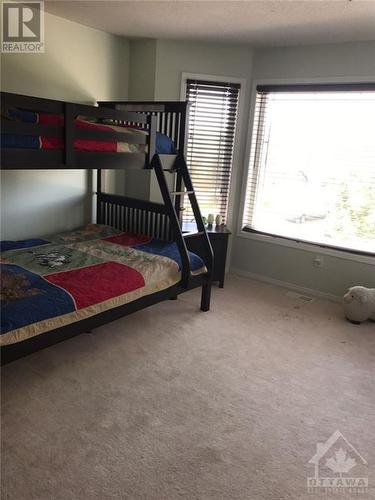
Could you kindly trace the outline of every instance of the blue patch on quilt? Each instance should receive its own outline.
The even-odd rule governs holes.
[[[24,248],[29,248],[42,245],[48,244],[51,242],[41,239],[30,239],[26,240],[13,241],[9,240],[4,240],[0,242],[0,250],[1,252],[5,252],[9,250],[21,249]]]
[[[153,239],[148,243],[133,246],[138,250],[144,251],[152,254],[156,254],[162,256],[167,257],[175,261],[178,265],[181,271],[182,265],[181,257],[176,242],[168,242],[161,240],[157,239]],[[204,267],[204,263],[201,258],[192,252],[188,252],[190,263],[191,271],[196,271]]]
[[[76,310],[73,300],[69,294],[60,288],[46,281],[38,275],[16,265],[2,264],[1,266],[1,332],[2,334],[43,320],[63,315]]]
[[[1,134],[1,148],[17,148],[36,149],[40,149],[40,137],[38,136],[25,135],[15,134]]]
[[[30,123],[37,123],[38,119],[38,115],[35,112],[20,110],[16,108],[11,108],[9,109],[8,110],[8,116],[12,119],[21,120],[19,121]]]
[[[34,135],[9,134],[3,133],[1,136],[1,146],[4,148],[11,148],[34,149],[40,149],[40,136]],[[176,150],[175,145],[172,139],[165,135],[157,132],[156,137],[156,154],[176,154]]]

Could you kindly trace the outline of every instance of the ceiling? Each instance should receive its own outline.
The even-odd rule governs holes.
[[[354,41],[375,40],[375,0],[227,0],[223,1],[181,0],[93,1],[85,0],[62,1],[46,0],[45,5],[46,11],[70,20],[108,32],[131,38],[152,38],[243,43],[248,43],[257,46],[294,45]]]

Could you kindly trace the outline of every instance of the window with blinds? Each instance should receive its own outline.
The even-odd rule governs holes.
[[[187,162],[203,217],[211,213],[215,215],[220,214],[225,222],[227,214],[229,192],[238,106],[240,84],[188,79],[186,83],[186,97],[190,104],[189,109],[187,152]],[[184,220],[188,221],[192,219],[192,213],[188,203],[186,203],[186,209],[183,214]]]
[[[287,86],[258,86],[257,91],[243,224],[243,230],[262,233],[362,253],[375,253],[375,151],[374,128],[375,104],[375,85],[352,85]]]

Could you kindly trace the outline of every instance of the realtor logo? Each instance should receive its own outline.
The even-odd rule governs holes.
[[[2,30],[1,51],[7,53],[40,53],[44,52],[44,1],[32,1],[28,2],[2,2]]]
[[[338,429],[332,435],[325,443],[317,443],[317,449],[315,454],[308,463],[314,465],[314,477],[307,477],[307,488],[309,493],[348,494],[356,494],[367,493],[368,489],[367,462],[354,447],[349,442]]]

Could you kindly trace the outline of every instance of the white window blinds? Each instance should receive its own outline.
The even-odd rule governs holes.
[[[243,224],[244,230],[259,232],[363,253],[375,253],[375,142],[374,137],[375,85],[351,85],[305,86],[263,86],[257,88],[257,93]]]
[[[227,210],[236,126],[240,84],[188,79],[186,83],[186,98],[190,102],[189,113],[187,151],[187,162],[203,217],[210,213],[222,215],[224,222],[227,214]],[[189,220],[193,217],[188,203],[184,215],[184,220]]]

